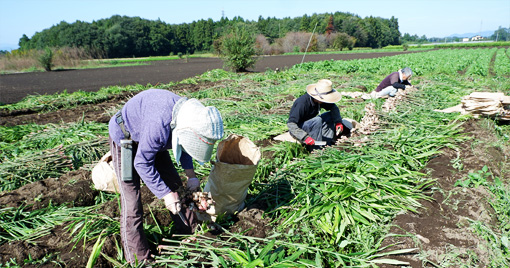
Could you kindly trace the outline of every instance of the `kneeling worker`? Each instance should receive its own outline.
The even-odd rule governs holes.
[[[405,90],[407,86],[412,86],[409,80],[412,75],[412,71],[410,67],[406,67],[402,69],[392,73],[383,79],[375,90],[375,95],[379,98],[387,96],[394,97],[399,89]]]
[[[332,145],[334,140],[335,135],[340,135],[344,128],[339,109],[335,103],[341,99],[341,94],[332,87],[332,82],[326,79],[322,79],[315,84],[311,84],[306,87],[307,93],[295,100],[289,114],[289,118],[287,124],[290,135],[299,141],[309,146],[326,145]],[[321,108],[329,111],[319,115]]]

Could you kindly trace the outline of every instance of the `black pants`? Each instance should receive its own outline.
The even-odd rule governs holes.
[[[133,180],[128,182],[123,181],[119,175],[121,172],[121,147],[110,139],[109,141],[112,158],[120,189],[121,207],[120,230],[122,243],[126,260],[133,263],[135,259],[139,261],[146,259],[150,257],[150,252],[148,242],[143,229],[143,206],[141,200],[141,193],[140,188],[141,182],[140,177],[133,168]],[[182,181],[171,159],[168,150],[157,153],[155,161],[155,167],[158,172],[165,183],[172,191],[177,191],[178,188],[183,185]],[[196,225],[195,215],[192,211],[183,209],[182,211],[190,224],[188,225],[184,224],[180,217],[169,212],[176,228],[176,232],[182,234],[192,234],[192,227]],[[137,146],[133,144],[133,151],[135,155]]]

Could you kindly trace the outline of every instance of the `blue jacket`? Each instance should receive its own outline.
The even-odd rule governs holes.
[[[155,162],[156,153],[171,149],[172,133],[170,123],[172,120],[172,111],[175,104],[181,97],[167,90],[157,89],[149,89],[139,93],[129,100],[124,106],[121,111],[126,130],[129,132],[133,141],[138,143],[138,148],[134,157],[134,167],[141,178],[150,190],[160,199],[171,191],[163,181],[154,164]],[[120,144],[120,140],[125,137],[114,116],[109,120],[109,135],[116,144]],[[183,151],[180,160],[181,165],[185,169],[193,169],[192,157]]]

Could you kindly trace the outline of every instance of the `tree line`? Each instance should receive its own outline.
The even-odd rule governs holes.
[[[269,43],[273,43],[291,33],[315,33],[327,36],[340,33],[351,40],[353,46],[377,48],[400,44],[400,33],[397,19],[393,17],[389,19],[377,17],[370,17],[362,18],[353,14],[340,12],[308,15],[292,18],[288,17],[281,19],[273,17],[264,18],[260,16],[257,21],[244,20],[241,16],[230,19],[224,17],[217,21],[202,19],[191,23],[173,24],[168,24],[160,20],[149,20],[138,17],[132,17],[116,15],[90,23],[81,21],[70,23],[63,21],[56,25],[35,34],[30,38],[24,34],[19,41],[20,50],[68,47],[77,47],[86,49],[93,55],[98,55],[109,58],[158,56],[183,54],[214,51],[214,43],[237,26],[242,25],[253,35],[262,35]]]

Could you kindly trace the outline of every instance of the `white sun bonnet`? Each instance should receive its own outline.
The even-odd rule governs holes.
[[[183,149],[193,158],[202,164],[210,160],[215,142],[223,137],[223,122],[220,114],[216,107],[209,106],[205,107],[201,102],[196,99],[181,98],[175,105],[172,114],[172,148],[176,162],[179,162],[181,154]]]

